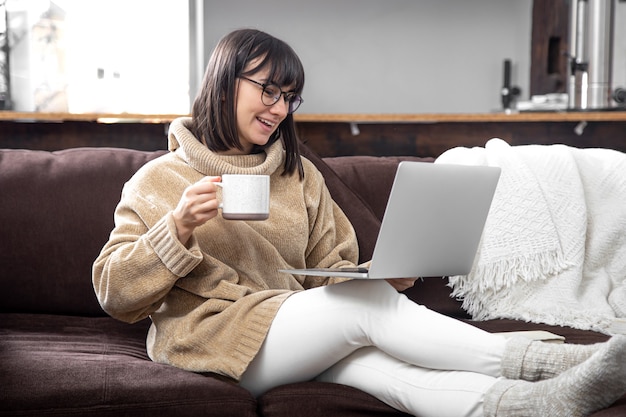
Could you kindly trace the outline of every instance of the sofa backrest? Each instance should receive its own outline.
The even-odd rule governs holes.
[[[140,166],[166,151],[147,152],[127,149],[97,148],[77,148],[53,152],[28,150],[0,150],[0,281],[2,288],[0,292],[0,312],[42,313],[99,316],[105,315],[98,304],[91,282],[91,267],[113,228],[113,212],[120,198],[122,186]]]
[[[324,162],[335,171],[352,190],[363,198],[378,219],[382,221],[385,210],[398,165],[401,161],[433,162],[434,158],[406,156],[388,156],[384,157],[368,156],[343,156],[341,157],[324,158]]]
[[[139,167],[167,151],[149,152],[117,148],[75,148],[54,152],[27,150],[0,150],[0,285],[0,312],[61,314],[91,316],[105,316],[96,299],[91,280],[91,265],[106,242],[113,227],[113,214],[120,197],[123,185]],[[400,160],[433,160],[413,157],[371,157],[367,156],[320,158],[303,144],[302,154],[311,159],[323,174],[331,193],[355,226],[361,252],[361,262],[370,259],[397,165]],[[439,311],[452,315],[464,315],[458,302],[449,298],[449,289],[442,280],[427,280],[413,288],[410,297]]]

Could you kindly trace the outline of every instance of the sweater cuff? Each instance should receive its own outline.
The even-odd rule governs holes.
[[[189,274],[203,259],[202,253],[197,243],[197,241],[193,235],[189,242],[190,248],[185,247],[178,239],[175,224],[171,213],[168,213],[149,230],[146,235],[148,241],[165,266],[176,276],[183,277]]]

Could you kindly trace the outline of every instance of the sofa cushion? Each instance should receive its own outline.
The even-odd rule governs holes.
[[[609,336],[597,332],[575,329],[568,327],[557,326],[540,323],[535,323],[509,319],[499,319],[483,321],[477,321],[468,319],[464,319],[464,321],[474,326],[492,333],[502,332],[523,331],[532,331],[543,330],[563,336],[566,343],[583,344],[590,344],[603,342],[609,339]]]
[[[397,165],[402,161],[434,162],[434,158],[426,158],[406,156],[392,157],[358,156],[344,156],[342,157],[336,157],[324,158],[324,162],[338,174],[352,191],[358,194],[372,210],[379,220],[382,220],[397,169]]]
[[[362,391],[348,386],[330,383],[318,382],[304,382],[284,385],[271,390],[258,399],[261,416],[268,417],[296,416],[301,417],[365,417],[369,416],[384,417],[400,417],[409,415],[392,408],[374,397]]]
[[[418,279],[412,287],[404,291],[404,294],[408,296],[412,301],[427,307],[442,314],[459,319],[469,319],[470,315],[462,308],[462,301],[451,297],[451,290],[448,284],[448,279],[441,277],[430,277],[428,278]]]
[[[97,302],[90,279],[92,264],[106,241],[113,226],[113,211],[120,197],[122,186],[140,166],[164,153],[164,151],[146,152],[127,149],[92,148],[76,148],[55,152],[24,150],[0,150],[0,188],[2,195],[0,202],[0,217],[3,223],[0,229],[0,283],[4,289],[0,294],[0,311],[101,316],[105,315]]]
[[[147,320],[131,326],[109,318],[86,318],[54,315],[0,314],[0,339],[2,343],[0,353],[0,415],[47,415],[54,409],[54,415],[116,416],[121,415],[144,416],[256,416],[256,401],[247,391],[236,384],[216,377],[204,376],[150,361],[145,352],[145,339],[148,326]]]
[[[311,161],[323,175],[327,186],[331,195],[335,201],[347,216],[354,227],[359,246],[359,262],[362,263],[371,260],[375,243],[380,227],[380,220],[374,213],[369,205],[360,194],[351,189],[344,180],[337,172],[327,165],[327,163],[303,143],[300,143],[300,154]]]

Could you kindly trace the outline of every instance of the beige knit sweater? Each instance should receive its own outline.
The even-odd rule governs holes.
[[[169,134],[169,153],[145,165],[125,185],[115,215],[115,227],[93,267],[93,283],[98,299],[104,310],[117,319],[133,323],[149,316],[153,320],[147,339],[147,351],[152,360],[193,371],[215,372],[238,380],[260,348],[270,325],[282,302],[293,292],[334,282],[318,278],[293,276],[277,272],[281,268],[326,267],[353,265],[358,259],[358,247],[353,229],[347,218],[331,198],[322,176],[310,161],[303,158],[305,177],[301,182],[296,174],[282,177],[284,154],[280,140],[260,155],[225,156],[212,153],[187,130],[188,117],[172,121]],[[270,174],[271,190],[270,217],[264,221],[228,221],[218,216],[197,229],[185,247],[178,241],[172,214],[185,188],[203,177],[228,173]]]

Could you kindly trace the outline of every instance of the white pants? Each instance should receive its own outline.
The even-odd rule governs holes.
[[[500,374],[500,364],[506,339],[430,310],[413,302],[382,280],[355,280],[349,282],[312,289],[294,294],[285,301],[274,320],[262,348],[242,377],[240,384],[257,396],[274,387],[288,383],[315,379],[349,385],[367,392],[395,408],[410,414],[422,416],[481,416],[484,393],[495,383]]]

